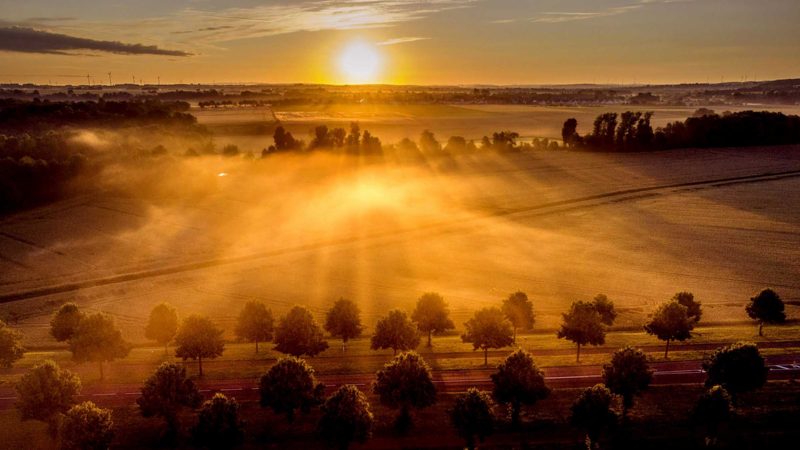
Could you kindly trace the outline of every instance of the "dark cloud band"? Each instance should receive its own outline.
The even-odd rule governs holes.
[[[158,55],[183,57],[192,55],[184,51],[163,49],[158,47],[139,44],[130,44],[114,41],[103,41],[77,37],[22,27],[0,27],[0,51],[6,51],[30,53],[63,54],[76,50],[85,50],[134,55]]]

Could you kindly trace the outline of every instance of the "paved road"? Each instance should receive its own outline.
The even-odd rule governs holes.
[[[470,387],[475,387],[485,390],[491,389],[490,375],[494,368],[471,370],[446,370],[433,372],[434,382],[440,392],[460,392]],[[700,361],[651,362],[654,373],[653,385],[701,383],[706,379]],[[565,366],[544,369],[547,385],[556,388],[571,388],[588,387],[600,382],[601,366]],[[79,400],[90,400],[101,406],[120,406],[133,403],[140,393],[141,384],[109,384],[88,388],[79,396]],[[254,399],[258,397],[258,379],[232,379],[230,380],[213,380],[197,382],[201,392],[208,397],[218,392],[241,399]],[[800,378],[800,353],[766,357],[770,370],[768,379],[775,380]],[[369,373],[343,375],[322,375],[317,378],[326,385],[326,391],[331,392],[343,384],[354,384],[363,390],[367,389],[374,379],[374,374]],[[12,408],[16,397],[14,389],[5,387],[0,389],[0,410]]]

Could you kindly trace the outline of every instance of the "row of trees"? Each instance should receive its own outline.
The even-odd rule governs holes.
[[[292,356],[278,360],[259,380],[260,404],[294,423],[298,413],[305,414],[320,405],[319,433],[327,442],[339,448],[347,448],[353,442],[365,442],[371,435],[374,419],[367,396],[354,385],[343,385],[325,400],[323,385],[317,381],[314,369],[303,360]],[[82,388],[78,377],[48,360],[26,373],[15,386],[20,397],[16,405],[24,420],[33,419],[47,422],[53,437],[60,434],[63,447],[73,449],[107,449],[113,435],[111,413],[88,402],[75,406],[75,398]],[[182,409],[200,407],[191,433],[197,444],[213,448],[233,447],[243,439],[243,428],[237,400],[218,393],[204,403],[196,386],[187,376],[184,368],[172,363],[163,363],[144,383],[137,403],[143,417],[161,417],[165,423],[165,439],[174,440],[180,428],[179,417]],[[527,351],[517,350],[509,355],[490,376],[492,387],[491,394],[472,388],[456,397],[453,406],[448,412],[452,424],[470,449],[491,434],[498,419],[494,412],[495,401],[509,410],[512,430],[520,428],[522,408],[531,408],[551,394],[542,371]],[[584,390],[571,406],[571,422],[585,432],[589,448],[594,448],[604,431],[619,418],[613,407],[615,395],[621,399],[623,421],[627,421],[628,413],[636,398],[649,387],[654,375],[642,350],[626,347],[616,352],[602,370],[602,383]],[[697,422],[706,426],[709,438],[714,439],[718,424],[730,418],[733,407],[732,397],[760,388],[766,381],[768,369],[755,344],[738,343],[717,350],[703,362],[708,390],[698,400],[692,416]],[[403,352],[377,372],[370,389],[382,405],[398,411],[394,424],[398,432],[405,433],[413,426],[412,411],[427,408],[437,402],[437,392],[429,367],[421,356],[414,352]]]

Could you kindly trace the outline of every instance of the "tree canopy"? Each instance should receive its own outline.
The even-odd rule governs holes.
[[[600,315],[602,323],[607,326],[612,326],[616,319],[617,315],[613,302],[609,300],[605,294],[597,294],[593,300],[593,304],[596,310]]]
[[[520,411],[522,405],[534,406],[539,400],[549,397],[550,390],[546,385],[543,372],[536,366],[532,357],[528,352],[520,349],[508,356],[497,368],[497,372],[491,375],[493,386],[493,396],[500,403],[510,405],[513,428],[518,428],[520,421]]]
[[[324,385],[316,381],[314,369],[303,360],[295,357],[290,356],[279,359],[261,378],[259,386],[260,394],[260,403],[262,407],[270,407],[276,414],[285,414],[288,422],[292,424],[297,410],[306,414],[312,407],[321,403],[323,399]]]
[[[59,414],[67,411],[75,402],[74,398],[80,393],[81,387],[80,379],[70,371],[62,369],[53,360],[47,360],[35,366],[27,373],[22,376],[15,386],[18,396],[15,406],[19,410],[22,420],[32,419],[47,422],[52,435],[57,431],[55,417]]]
[[[65,450],[108,450],[114,435],[112,418],[110,410],[97,407],[92,401],[86,401],[69,409],[63,419],[60,430],[61,448]]]
[[[322,413],[318,428],[323,438],[331,445],[341,449],[347,449],[352,442],[366,442],[371,436],[374,420],[367,397],[354,385],[343,385],[327,399],[321,407]]]
[[[59,342],[63,342],[69,340],[75,332],[81,319],[83,318],[83,314],[79,309],[77,305],[73,303],[64,303],[53,316],[50,322],[50,334]]]
[[[491,399],[487,394],[482,392],[475,388],[469,388],[466,393],[458,395],[454,401],[454,405],[450,411],[450,420],[459,435],[465,440],[467,448],[471,450],[475,448],[475,439],[482,443],[486,437],[492,434],[494,427],[494,416]]]
[[[535,317],[532,303],[524,292],[518,291],[508,296],[503,302],[501,309],[513,326],[513,342],[516,342],[517,329],[528,330],[532,329],[535,322]]]
[[[375,393],[379,396],[381,404],[391,409],[399,409],[400,413],[395,423],[398,430],[406,432],[411,425],[410,408],[422,409],[432,405],[436,402],[436,390],[429,367],[422,357],[415,352],[404,352],[397,356],[376,373],[376,381],[373,388]]]
[[[145,330],[145,337],[158,343],[164,346],[166,354],[168,344],[172,341],[176,334],[178,326],[177,310],[168,303],[162,303],[157,305],[151,310]]]
[[[675,294],[672,299],[687,308],[687,316],[696,323],[699,322],[702,315],[701,302],[696,301],[693,294],[687,291],[683,291]]]
[[[22,334],[8,326],[0,319],[0,368],[10,369],[14,363],[24,355],[25,350],[21,343]]]
[[[672,340],[684,341],[691,338],[691,332],[694,327],[695,321],[688,316],[688,308],[675,301],[671,301],[660,305],[653,314],[651,320],[643,327],[648,334],[655,335],[658,339],[666,341],[664,358],[668,358],[669,345]]]
[[[511,323],[499,308],[488,307],[479,310],[475,312],[474,316],[465,323],[465,332],[461,337],[462,341],[472,343],[474,350],[480,349],[484,351],[484,364],[488,366],[488,349],[493,348],[502,348],[513,344],[513,327]]]
[[[419,344],[420,338],[417,326],[410,320],[405,312],[398,309],[389,312],[387,316],[379,319],[376,325],[375,331],[371,339],[371,349],[375,350],[391,348],[396,356],[398,350],[405,351],[415,349]]]
[[[721,385],[715,385],[711,387],[699,397],[692,411],[691,417],[693,422],[706,427],[706,442],[707,446],[714,446],[717,439],[719,426],[730,419],[733,415],[733,403],[730,394]]]
[[[236,336],[243,340],[255,343],[256,353],[259,351],[259,342],[267,342],[273,339],[274,323],[273,316],[271,310],[267,308],[264,303],[256,301],[248,301],[242,309],[238,317],[235,332]]]
[[[344,298],[340,298],[327,313],[324,328],[334,337],[342,339],[343,349],[349,340],[360,336],[363,330],[360,317],[360,310],[354,301]]]
[[[298,357],[303,355],[314,356],[320,353],[328,348],[328,343],[324,340],[323,331],[317,324],[309,310],[305,307],[295,306],[289,312],[286,316],[281,319],[275,333],[275,350],[287,354]]]
[[[577,361],[580,361],[580,349],[582,345],[590,344],[593,345],[602,345],[605,341],[606,328],[603,323],[603,318],[597,310],[594,303],[590,303],[581,301],[577,301],[572,304],[569,312],[562,314],[563,322],[557,333],[557,337],[566,339],[576,343],[577,347]]]
[[[239,405],[234,398],[229,398],[221,393],[216,393],[213,397],[203,403],[198,414],[197,422],[192,429],[192,436],[196,443],[203,447],[214,449],[222,449],[236,447],[243,439],[243,424],[239,417]]]
[[[633,405],[635,396],[647,389],[652,381],[653,373],[648,364],[646,355],[641,350],[630,347],[626,347],[617,351],[613,355],[610,363],[604,365],[602,375],[604,384],[614,393],[622,397],[623,403],[623,416],[626,417],[628,411]]]
[[[730,394],[734,395],[755,390],[765,385],[769,369],[755,344],[746,342],[739,342],[718,349],[706,358],[702,365],[707,375],[706,386],[722,385]]]
[[[616,423],[617,417],[612,408],[613,396],[610,390],[605,386],[601,384],[585,389],[576,400],[571,407],[571,422],[586,433],[588,449],[597,447],[597,443],[603,431]]]
[[[437,293],[430,292],[422,295],[418,300],[411,317],[413,322],[415,322],[421,332],[427,334],[427,346],[432,347],[431,337],[433,333],[440,333],[446,330],[455,328],[453,321],[449,317],[449,306],[442,296]]]
[[[95,313],[81,319],[76,330],[69,340],[69,347],[76,362],[98,362],[101,380],[103,377],[103,363],[128,356],[132,346],[123,339],[121,332],[116,326],[112,317],[102,313]]]
[[[177,346],[175,354],[184,360],[189,359],[198,359],[199,376],[203,377],[203,369],[202,362],[203,358],[213,359],[222,355],[224,349],[223,330],[217,327],[208,317],[197,315],[190,315],[183,320],[175,338],[175,342]]]
[[[746,311],[749,317],[759,322],[759,336],[763,336],[763,324],[766,323],[770,324],[781,323],[785,321],[784,302],[774,290],[768,288],[761,291],[755,296],[750,299],[750,303],[746,307]]]

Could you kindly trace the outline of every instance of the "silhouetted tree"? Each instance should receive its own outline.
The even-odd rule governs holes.
[[[687,308],[687,314],[688,318],[696,323],[699,322],[702,315],[701,302],[696,302],[694,296],[691,292],[683,291],[675,294],[672,299]]]
[[[513,327],[511,323],[499,308],[484,308],[475,312],[474,316],[465,323],[465,332],[461,337],[462,341],[472,343],[474,350],[481,349],[484,353],[484,364],[488,366],[488,349],[493,348],[499,348],[510,346],[513,342]]]
[[[312,139],[309,147],[312,149],[327,148],[332,148],[332,143],[328,127],[324,125],[321,125],[314,128],[314,138]]]
[[[274,349],[282,353],[297,356],[307,355],[312,357],[320,353],[328,348],[328,344],[324,339],[323,332],[314,319],[309,310],[304,307],[298,306],[294,306],[286,316],[281,319],[275,333],[275,341],[276,345]]]
[[[613,396],[610,390],[600,383],[595,386],[585,389],[571,407],[571,422],[586,433],[586,443],[587,449],[594,449],[599,448],[599,440],[604,430],[612,426],[616,423],[617,417],[612,408]]]
[[[401,432],[406,432],[412,425],[412,420],[410,414],[410,408],[422,409],[432,405],[436,402],[436,390],[431,376],[430,369],[421,356],[414,352],[405,352],[395,357],[376,373],[376,381],[373,388],[375,394],[379,395],[380,403],[389,408],[401,410],[395,423],[396,429]]]
[[[259,342],[267,342],[273,339],[274,322],[272,312],[263,303],[256,301],[248,301],[244,306],[238,317],[235,332],[240,339],[255,343],[256,354],[259,352]]]
[[[771,324],[782,323],[785,321],[784,303],[778,294],[773,290],[768,288],[763,290],[750,299],[750,303],[746,307],[746,311],[749,317],[758,321],[759,327],[759,336],[763,336],[763,323]]]
[[[327,313],[324,328],[334,337],[342,339],[342,351],[344,351],[349,340],[360,336],[363,330],[360,317],[360,310],[354,302],[348,299],[340,298]]]
[[[593,304],[601,318],[602,323],[607,326],[612,326],[617,316],[613,301],[612,303],[605,294],[597,294],[593,300]]]
[[[633,405],[635,396],[647,389],[652,380],[653,372],[649,367],[646,356],[641,350],[627,347],[614,352],[610,364],[604,364],[602,375],[604,384],[614,393],[622,397],[623,403],[623,418],[626,418],[629,410]]]
[[[715,385],[711,387],[699,397],[692,411],[692,419],[695,423],[705,427],[705,444],[709,447],[715,446],[719,435],[719,426],[729,420],[733,414],[733,405],[731,397],[727,391],[720,385]]]
[[[593,133],[587,137],[587,143],[592,147],[610,149],[614,148],[615,133],[617,125],[617,113],[605,113],[598,116],[593,123]]]
[[[427,156],[432,156],[434,157],[442,155],[442,147],[432,132],[428,130],[424,130],[421,134],[419,140],[419,147],[423,153]]]
[[[476,449],[476,439],[482,443],[486,437],[492,434],[494,427],[494,415],[492,409],[492,403],[489,396],[475,388],[470,388],[463,394],[458,395],[455,399],[453,408],[450,411],[450,419],[459,436],[465,440],[467,448],[470,450]]]
[[[755,343],[740,342],[718,349],[705,359],[702,366],[707,375],[706,386],[722,385],[731,395],[736,396],[741,393],[752,391],[762,387],[766,381],[769,370]]]
[[[195,408],[200,404],[202,398],[195,384],[187,378],[185,368],[173,363],[163,363],[156,370],[145,382],[141,390],[141,396],[136,400],[143,417],[161,417],[165,420],[166,426],[165,438],[173,440],[179,428],[178,412],[184,407]]]
[[[448,141],[443,150],[445,152],[452,155],[460,154],[468,152],[468,146],[467,142],[465,138],[460,136],[451,136]]]
[[[647,149],[651,148],[655,134],[651,125],[651,119],[654,113],[652,112],[646,112],[641,115],[637,122],[635,133],[635,144],[638,149]]]
[[[128,356],[132,346],[123,339],[120,331],[116,326],[113,319],[109,316],[102,313],[96,313],[85,317],[79,322],[77,329],[69,340],[69,347],[75,362],[97,362],[99,366],[100,378],[104,378],[103,363]]]
[[[202,362],[203,358],[213,359],[221,356],[224,350],[223,334],[223,330],[217,327],[208,317],[197,315],[190,315],[184,319],[179,329],[175,338],[176,347],[176,356],[180,357],[184,360],[189,359],[196,359],[198,362],[198,373],[200,377],[204,376]]]
[[[414,349],[419,345],[420,337],[416,325],[410,320],[405,312],[396,309],[389,312],[387,316],[378,320],[374,334],[371,338],[371,349],[375,350],[391,348],[396,356],[398,350],[403,351]]]
[[[174,307],[167,303],[162,303],[152,308],[145,330],[145,337],[158,343],[164,346],[165,354],[168,352],[168,345],[175,336],[178,326],[178,320],[177,313]]]
[[[455,327],[452,321],[449,317],[449,306],[442,296],[437,293],[430,292],[422,295],[418,300],[415,309],[412,314],[412,319],[417,325],[421,332],[427,334],[427,346],[432,347],[432,333],[439,333]]]
[[[513,151],[516,147],[516,141],[519,137],[519,134],[517,132],[509,131],[502,131],[493,133],[492,138],[492,148],[496,151],[502,152],[506,152]]]
[[[369,156],[382,155],[382,144],[379,138],[372,135],[369,131],[365,130],[363,134],[361,146],[363,156],[364,155]]]
[[[564,123],[562,129],[562,140],[565,147],[574,147],[579,137],[577,133],[577,127],[578,123],[575,118],[568,118]]]
[[[239,405],[234,398],[229,398],[220,393],[216,393],[211,399],[204,402],[198,414],[197,422],[192,429],[192,437],[199,446],[214,449],[222,449],[236,447],[243,439],[243,424],[239,416]]]
[[[532,303],[524,292],[515,292],[502,302],[502,310],[505,315],[513,326],[513,332],[512,343],[516,342],[517,329],[528,330],[532,329],[535,322],[535,317]]]
[[[222,151],[222,155],[226,157],[231,157],[238,156],[240,153],[239,147],[237,145],[233,144],[228,144],[223,147]]]
[[[300,142],[297,141],[290,132],[286,132],[282,126],[278,126],[275,130],[273,137],[276,151],[294,150],[299,149],[301,146]]]
[[[35,366],[27,373],[22,376],[15,386],[18,396],[15,406],[21,414],[22,421],[32,419],[46,422],[51,436],[55,437],[58,429],[59,415],[64,413],[75,403],[74,398],[81,391],[81,383],[79,378],[70,371],[62,369],[52,360],[47,360]]]
[[[348,151],[352,153],[357,153],[360,145],[361,140],[361,136],[360,127],[358,122],[351,122],[350,127],[350,131],[345,140],[345,146],[348,147]]]
[[[335,128],[329,132],[329,137],[334,147],[340,147],[344,146],[347,133],[344,128]]]
[[[83,313],[79,310],[77,305],[73,303],[65,303],[60,308],[53,316],[50,323],[50,333],[57,341],[62,342],[69,340],[72,336],[77,328],[78,324],[83,317]]]
[[[285,414],[288,422],[293,423],[296,411],[298,410],[305,414],[313,407],[321,403],[323,399],[324,385],[316,381],[314,369],[303,360],[295,357],[290,356],[279,359],[275,365],[270,368],[268,372],[261,377],[259,386],[260,394],[260,403],[262,407],[269,407],[277,414]]]
[[[605,341],[606,330],[602,321],[602,317],[598,312],[594,304],[586,302],[579,301],[573,303],[568,313],[562,314],[563,320],[561,327],[557,333],[558,338],[565,338],[577,344],[577,354],[576,359],[579,363],[581,346],[586,344],[597,345],[602,345]]]
[[[691,332],[694,327],[694,320],[688,317],[688,308],[674,301],[670,301],[660,305],[653,314],[649,323],[643,327],[648,334],[655,335],[658,339],[666,341],[665,352],[664,357],[667,358],[670,344],[672,340],[684,341],[691,338]]]
[[[10,369],[14,363],[24,355],[25,350],[21,343],[22,334],[17,331],[7,326],[6,323],[0,320],[0,368]]]
[[[327,399],[321,407],[322,413],[318,427],[321,435],[329,444],[343,450],[347,450],[352,442],[365,443],[371,436],[374,420],[367,397],[354,385],[343,385]]]
[[[61,448],[65,450],[104,450],[108,449],[114,436],[112,419],[110,410],[97,407],[93,402],[87,401],[69,408],[64,418],[60,430]]]
[[[520,413],[522,405],[533,406],[539,401],[549,396],[550,390],[546,385],[543,372],[536,366],[530,354],[520,349],[511,354],[498,367],[497,372],[491,375],[493,386],[493,396],[498,402],[509,406],[511,411],[512,428],[517,429],[520,423]]]

